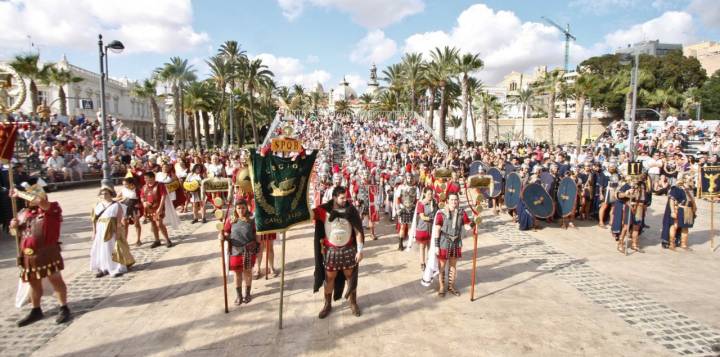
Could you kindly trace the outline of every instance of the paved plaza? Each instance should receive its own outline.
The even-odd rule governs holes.
[[[660,220],[666,198],[656,197],[648,217],[651,228],[641,238],[645,254],[619,255],[608,231],[580,222],[578,230],[562,230],[553,226],[532,233],[519,232],[506,215],[494,216],[487,212],[479,235],[476,300],[470,301],[472,237],[465,238],[458,285],[462,295],[439,298],[434,289],[421,287],[418,251],[398,252],[391,225],[384,218],[379,240],[366,242],[366,257],[360,267],[359,300],[363,316],[353,317],[346,302],[335,303],[332,314],[324,320],[317,319],[323,297],[312,293],[313,272],[312,227],[308,223],[287,233],[284,329],[278,330],[280,277],[253,281],[253,301],[224,313],[218,241],[214,221],[192,226],[186,216],[180,229],[172,233],[178,245],[172,248],[132,248],[138,264],[122,278],[95,278],[89,270],[90,231],[89,210],[96,198],[97,188],[81,188],[49,194],[62,205],[65,218],[62,237],[66,267],[63,273],[69,288],[69,304],[75,317],[69,324],[56,326],[52,317],[57,310],[55,299],[44,298],[45,320],[20,330],[14,324],[27,311],[13,307],[17,277],[12,240],[1,241],[0,282],[5,288],[0,291],[0,355],[67,356],[279,356],[314,355],[386,356],[395,355],[434,356],[449,353],[459,356],[716,356],[720,355],[719,251],[711,252],[709,238],[709,203],[699,200],[700,213],[691,237],[692,252],[670,252],[659,248]],[[280,244],[276,244],[276,262],[280,261]]]

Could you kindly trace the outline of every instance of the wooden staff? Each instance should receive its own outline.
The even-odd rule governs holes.
[[[474,301],[474,295],[476,279],[476,273],[477,251],[478,238],[477,233],[477,226],[476,224],[474,228],[473,226],[473,240],[474,242],[473,255],[471,285],[471,294],[470,298],[471,302]]]
[[[265,235],[265,241],[264,239],[265,245],[265,260],[266,264],[265,265],[265,280],[267,280],[270,278],[268,277],[269,273],[269,235]]]
[[[286,233],[282,233],[281,237],[282,241],[281,264],[281,271],[280,294],[280,298],[279,321],[279,329],[282,330],[283,328],[283,311],[284,293],[285,269],[286,237]]]
[[[714,196],[712,199],[711,197],[710,218],[711,218],[710,223],[710,235],[711,239],[710,240],[711,252],[714,252],[715,248],[714,247],[714,235],[715,237],[714,228],[714,204],[716,199]]]
[[[222,269],[223,282],[224,302],[224,307],[225,313],[229,313],[228,305],[227,282],[226,262],[225,259],[225,241],[223,237],[220,242],[221,253]]]

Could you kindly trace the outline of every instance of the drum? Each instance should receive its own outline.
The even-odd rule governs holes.
[[[200,183],[197,181],[188,181],[183,183],[183,187],[185,191],[190,192],[194,192],[199,190],[200,188]]]

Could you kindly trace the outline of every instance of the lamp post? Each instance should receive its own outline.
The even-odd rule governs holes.
[[[100,101],[101,111],[101,131],[103,140],[103,162],[102,164],[103,178],[101,183],[105,185],[112,185],[109,161],[108,144],[109,139],[108,134],[108,127],[105,99],[105,84],[107,73],[107,52],[108,48],[117,53],[121,52],[124,48],[124,45],[120,42],[115,40],[111,42],[106,46],[103,46],[102,34],[98,34],[99,59],[100,69],[100,83],[101,97]]]
[[[633,69],[631,73],[632,101],[630,116],[630,124],[628,138],[628,145],[630,162],[635,158],[635,148],[634,139],[636,110],[637,100],[638,71],[639,61],[639,52],[636,48],[633,51]]]

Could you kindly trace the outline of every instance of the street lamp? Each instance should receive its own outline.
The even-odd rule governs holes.
[[[110,167],[108,158],[109,156],[108,144],[109,140],[108,133],[108,125],[106,112],[105,95],[105,82],[107,74],[107,50],[110,49],[115,53],[119,53],[124,49],[124,45],[119,41],[115,40],[111,42],[106,46],[103,46],[102,34],[98,34],[99,57],[100,71],[100,80],[101,98],[100,102],[101,110],[101,118],[102,122],[101,129],[103,145],[103,160],[102,167],[103,175],[102,184],[112,186]]]
[[[634,160],[635,154],[634,136],[635,128],[636,107],[637,101],[638,72],[639,60],[639,52],[637,49],[633,49],[633,55],[625,54],[621,60],[621,64],[628,64],[632,59],[633,65],[633,69],[631,73],[632,97],[632,103],[630,115],[630,122],[628,144],[629,147],[630,161]]]

